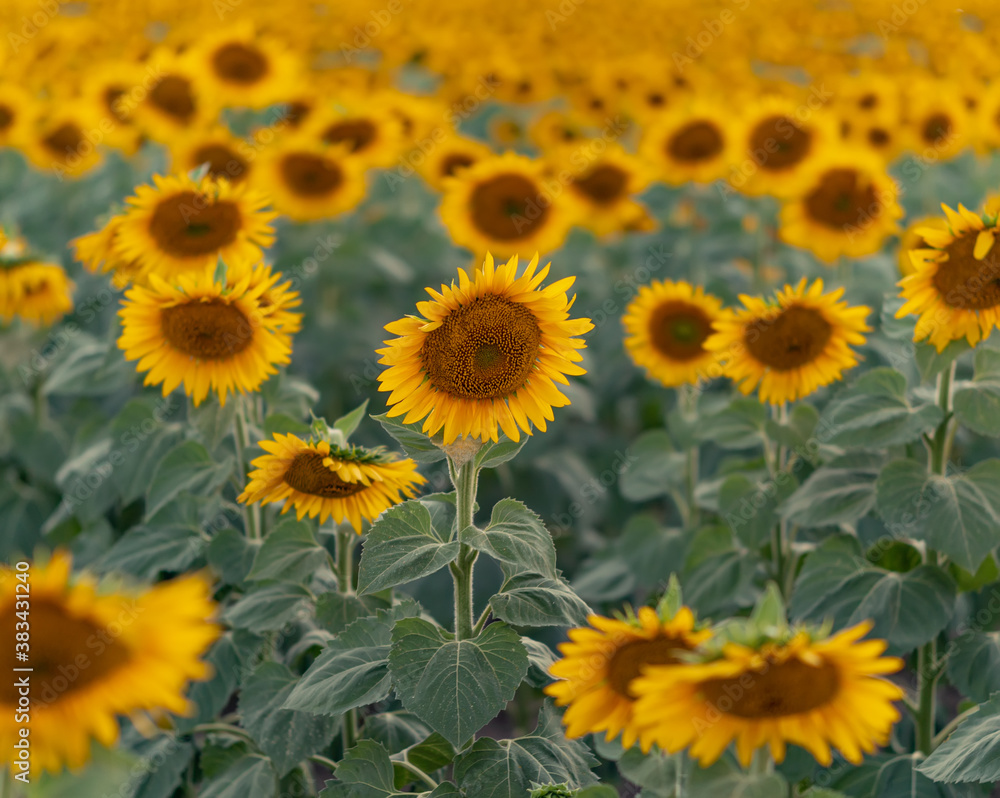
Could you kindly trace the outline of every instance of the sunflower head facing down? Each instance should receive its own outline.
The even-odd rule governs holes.
[[[732,315],[714,322],[715,332],[703,345],[723,362],[723,374],[733,380],[743,394],[750,394],[759,384],[759,397],[762,402],[780,404],[807,396],[818,388],[841,378],[843,371],[857,364],[859,358],[850,346],[865,343],[864,333],[870,329],[864,322],[871,310],[864,306],[851,307],[841,300],[843,287],[824,295],[822,279],[807,287],[804,277],[795,288],[787,284],[771,303],[761,297],[739,296],[744,306]]]
[[[901,295],[906,301],[897,313],[897,319],[909,314],[919,314],[914,336],[915,341],[928,339],[940,353],[952,340],[964,338],[973,346],[986,338],[995,327],[1000,326],[1000,249],[994,243],[1000,231],[1000,219],[994,215],[978,215],[959,204],[957,212],[942,204],[946,217],[946,230],[933,226],[918,227],[915,232],[923,239],[927,247],[908,251],[915,271],[900,281]]]
[[[716,761],[733,741],[741,764],[748,766],[755,750],[767,744],[776,763],[784,760],[787,742],[806,748],[822,766],[832,763],[831,746],[849,761],[859,765],[864,755],[887,743],[892,727],[901,715],[892,703],[903,698],[902,689],[880,677],[902,669],[902,659],[881,656],[887,645],[883,640],[858,641],[873,628],[868,621],[831,636],[805,629],[783,631],[772,638],[750,643],[726,642],[718,653],[707,653],[698,661],[648,666],[632,684],[637,698],[633,717],[642,749],[647,752],[654,743],[671,754],[690,746],[689,752],[704,768]]]
[[[119,733],[118,716],[129,715],[137,726],[153,727],[146,713],[172,712],[185,715],[193,708],[183,694],[189,681],[209,678],[210,668],[201,658],[222,629],[212,621],[215,611],[210,585],[202,575],[187,575],[144,590],[109,589],[87,576],[71,577],[71,555],[58,550],[47,563],[33,563],[30,568],[31,606],[31,636],[28,662],[15,661],[15,584],[21,571],[0,567],[0,625],[10,643],[0,657],[9,676],[12,668],[32,666],[31,754],[33,766],[48,772],[80,768],[89,760],[92,739],[107,747],[115,743]],[[7,678],[0,688],[2,762],[9,760],[20,727],[14,721],[19,695],[13,679]],[[65,677],[75,670],[79,675],[73,680]]]
[[[216,281],[212,272],[179,277],[175,287],[156,275],[151,275],[149,286],[134,286],[128,291],[119,314],[123,330],[118,342],[127,360],[138,360],[137,371],[147,372],[144,385],[162,384],[164,397],[181,384],[197,406],[214,390],[224,406],[228,393],[254,392],[281,365],[290,362],[291,349],[288,306],[295,299],[286,293],[288,283],[276,286],[281,276],[263,265],[251,269],[229,269],[225,281]],[[267,293],[270,297],[266,303],[261,302]]]
[[[385,326],[387,331],[400,336],[387,341],[380,362],[388,367],[379,377],[381,391],[388,391],[389,417],[404,416],[404,424],[424,419],[423,431],[432,436],[443,429],[444,446],[462,436],[497,442],[501,429],[513,442],[520,439],[520,430],[530,435],[532,424],[543,432],[554,417],[551,408],[569,405],[569,400],[554,383],[568,384],[567,375],[581,375],[586,371],[578,365],[585,342],[578,337],[594,327],[589,319],[569,319],[573,299],[566,295],[575,278],[566,278],[545,288],[539,287],[549,272],[549,264],[537,271],[537,255],[518,278],[518,257],[496,267],[489,253],[482,268],[470,275],[459,268],[459,283],[427,290],[432,300],[418,303],[419,316],[409,316]]]
[[[729,314],[722,307],[721,300],[686,282],[655,281],[649,285],[641,287],[626,309],[623,322],[626,331],[625,346],[634,363],[646,370],[648,376],[668,387],[697,382],[701,377],[714,376],[711,369],[717,362],[717,356],[703,346],[713,331],[713,323]]]
[[[563,657],[550,667],[550,673],[559,680],[545,687],[545,692],[554,698],[558,706],[568,706],[563,718],[568,737],[575,738],[590,733],[604,732],[609,742],[622,733],[622,745],[628,749],[638,740],[638,730],[631,721],[636,698],[632,685],[645,666],[677,663],[681,655],[692,651],[711,634],[706,630],[696,630],[694,615],[688,607],[681,607],[672,617],[664,618],[652,607],[642,607],[639,612],[619,620],[593,615],[588,618],[589,626],[569,630],[569,641],[558,646]]]
[[[321,524],[331,517],[338,524],[346,520],[359,535],[363,519],[372,522],[385,510],[415,495],[418,486],[427,481],[416,470],[416,463],[410,459],[401,459],[383,450],[332,444],[328,440],[304,441],[293,434],[275,433],[273,440],[264,440],[258,444],[268,453],[252,461],[256,469],[249,474],[250,482],[238,500],[243,503],[285,501],[282,514],[294,508],[298,519],[318,517]]]

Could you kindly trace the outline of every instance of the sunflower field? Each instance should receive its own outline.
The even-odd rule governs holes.
[[[1000,795],[1000,338],[1000,7],[995,1],[567,0],[440,0],[2,0],[0,29],[0,798],[984,798]]]

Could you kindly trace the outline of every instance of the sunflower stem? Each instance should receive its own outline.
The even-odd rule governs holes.
[[[342,595],[354,595],[353,582],[355,535],[352,529],[341,526],[337,526],[335,539],[338,593]],[[342,741],[344,753],[355,746],[357,741],[358,718],[356,709],[351,709],[344,713],[342,720]]]
[[[473,571],[478,552],[462,542],[457,559],[449,565],[453,577],[455,596],[455,635],[457,640],[473,638],[475,628],[473,598]],[[473,524],[478,478],[478,471],[473,459],[456,468],[452,462],[449,469],[456,492],[456,528],[455,535],[460,539],[461,532]]]
[[[766,775],[773,772],[773,764],[768,746],[760,746],[754,753],[747,772],[752,775]]]
[[[785,598],[789,596],[788,576],[786,571],[790,557],[790,546],[787,521],[783,519],[776,523],[772,529],[771,541],[772,561],[774,568],[775,579]],[[787,467],[788,449],[785,445],[775,442],[773,463],[768,463],[769,471],[773,479],[777,479],[779,474]],[[772,407],[772,415],[776,423],[782,426],[787,425],[788,413],[787,403],[783,403]],[[769,457],[769,440],[764,436],[765,460]]]
[[[686,488],[687,524],[689,529],[693,530],[698,527],[700,519],[700,513],[695,497],[699,473],[699,446],[697,442],[693,442],[687,447],[686,456]],[[678,393],[681,415],[687,425],[691,428],[696,427],[698,395],[698,386],[686,384],[681,386]]]
[[[256,744],[252,736],[243,729],[229,724],[221,723],[206,723],[197,725],[191,730],[191,734],[200,733],[208,733],[227,734],[231,736],[236,737],[250,743],[256,750]]]
[[[236,397],[236,412],[234,416],[234,427],[233,431],[237,460],[237,471],[241,481],[247,476],[245,453],[249,445],[249,431],[245,413],[245,397]],[[252,540],[260,540],[260,509],[259,504],[255,503],[253,505],[241,504],[245,530],[248,538]]]
[[[675,777],[674,794],[673,798],[683,798],[684,786],[684,775],[685,755],[683,751],[675,755],[674,759],[675,765]]]

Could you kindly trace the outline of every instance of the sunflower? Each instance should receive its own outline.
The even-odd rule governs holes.
[[[238,499],[242,503],[260,502],[265,504],[284,500],[283,514],[294,507],[298,518],[318,516],[321,524],[331,517],[338,525],[346,519],[360,535],[363,519],[373,522],[383,511],[415,495],[418,486],[427,481],[416,470],[417,464],[412,459],[399,459],[390,453],[353,446],[340,447],[323,440],[306,442],[291,434],[274,433],[274,440],[263,440],[258,443],[268,453],[251,462],[257,469],[249,474],[250,483]]]
[[[896,220],[904,215],[897,201],[898,190],[894,181],[885,171],[883,162],[874,154],[854,149],[838,149],[819,158],[802,177],[803,192],[798,198],[785,202],[780,213],[779,236],[787,243],[809,249],[821,260],[832,262],[840,256],[859,257],[879,251],[886,237],[898,231]]]
[[[101,119],[100,130],[103,135],[102,144],[119,149],[128,156],[137,151],[143,140],[142,132],[135,123],[133,111],[147,91],[143,83],[148,77],[134,61],[114,59],[98,63],[83,76],[80,95],[86,100]]]
[[[1000,83],[994,83],[988,87],[982,96],[980,102],[975,110],[973,118],[974,132],[977,149],[987,153],[1000,147]]]
[[[262,154],[253,177],[254,185],[271,198],[276,209],[297,221],[307,221],[332,217],[351,210],[362,202],[366,193],[366,180],[363,164],[350,157],[346,146],[327,146],[305,135],[295,135],[284,139]]]
[[[59,264],[19,259],[7,264],[0,260],[0,319],[8,321],[16,317],[39,326],[47,326],[73,310],[72,296],[75,286]]]
[[[443,190],[447,178],[454,177],[464,170],[483,160],[494,156],[493,151],[484,143],[474,139],[454,134],[433,145],[422,157],[418,169],[429,185],[438,190]],[[410,158],[416,160],[416,152]]]
[[[278,214],[265,210],[267,201],[264,195],[243,185],[234,186],[227,181],[206,176],[197,181],[187,175],[165,176],[153,175],[153,184],[136,187],[135,195],[126,199],[129,209],[111,221],[111,269],[121,265],[140,274],[145,281],[152,273],[169,280],[179,275],[199,272],[207,268],[214,268],[220,258],[230,266],[258,263],[274,239],[270,223]]]
[[[668,183],[677,185],[692,181],[705,183],[724,177],[729,166],[734,160],[734,137],[731,132],[732,123],[730,110],[707,101],[693,101],[665,111],[644,129],[638,152]]]
[[[324,107],[315,109],[307,118],[303,126],[303,131],[325,145],[342,145],[350,155],[366,167],[386,167],[394,164],[406,147],[402,134],[401,118],[385,103],[366,99],[348,99],[345,107],[332,108]]]
[[[915,221],[908,225],[901,235],[897,257],[899,270],[902,277],[915,273],[916,269],[910,254],[912,250],[928,249],[930,246],[917,231],[922,228],[928,228],[944,231],[948,231],[948,223],[945,218],[938,216],[928,216]]]
[[[192,73],[198,75],[198,91],[213,108],[237,106],[259,109],[284,100],[297,89],[300,68],[297,58],[287,45],[278,39],[257,33],[252,22],[247,21],[204,36],[196,42],[184,55],[184,59]]]
[[[277,373],[276,366],[290,362],[290,337],[280,315],[273,313],[274,301],[261,310],[261,297],[275,286],[280,276],[263,267],[249,268],[228,269],[226,283],[216,282],[211,271],[178,276],[176,288],[155,274],[150,275],[148,287],[136,285],[128,291],[120,313],[123,329],[118,345],[128,360],[139,360],[136,370],[147,373],[144,384],[162,384],[164,397],[181,384],[197,406],[214,390],[224,406],[227,392],[240,393],[256,391],[270,375]]]
[[[392,391],[387,401],[390,417],[405,415],[404,424],[424,419],[423,431],[432,436],[443,428],[444,446],[462,436],[497,442],[500,429],[514,442],[520,439],[519,429],[531,435],[531,424],[545,432],[547,420],[553,420],[552,408],[569,405],[569,399],[558,390],[554,382],[569,384],[566,376],[586,373],[577,363],[583,358],[577,350],[586,346],[578,337],[593,328],[589,319],[568,319],[573,300],[565,295],[575,278],[566,278],[545,288],[539,287],[549,272],[549,264],[536,273],[537,255],[519,278],[517,256],[495,269],[493,257],[487,254],[484,266],[471,276],[459,268],[459,283],[427,290],[433,301],[417,303],[421,316],[410,316],[387,325],[385,330],[398,336],[377,352],[387,369],[379,375],[379,391]]]
[[[949,159],[959,154],[970,142],[973,129],[972,119],[961,97],[956,92],[956,85],[947,81],[929,80],[915,80],[906,95],[905,122],[903,129],[908,148],[920,155],[938,160]]]
[[[645,162],[623,150],[620,146],[611,144],[599,155],[587,159],[582,169],[576,165],[583,151],[564,151],[561,157],[555,159],[553,169],[558,171],[559,182],[567,182],[578,207],[578,222],[600,237],[623,231],[647,231],[655,228],[655,224],[644,205],[636,201],[633,196],[643,191],[652,182],[652,176]]]
[[[726,642],[717,660],[648,666],[632,684],[637,698],[633,712],[642,749],[647,752],[654,743],[672,754],[690,745],[689,753],[705,768],[717,760],[733,740],[742,766],[749,766],[754,751],[768,743],[775,762],[783,762],[788,742],[804,747],[824,766],[831,764],[831,745],[853,764],[888,741],[892,725],[901,716],[892,703],[903,698],[903,690],[879,676],[900,670],[904,663],[896,657],[881,657],[887,645],[882,639],[858,642],[873,626],[867,621],[825,638],[805,629],[788,633],[787,639],[770,640],[755,646]]]
[[[723,374],[733,380],[742,393],[749,394],[759,385],[760,401],[780,404],[803,397],[841,377],[843,371],[857,364],[859,358],[849,345],[860,345],[866,341],[862,333],[870,330],[864,322],[870,311],[866,306],[851,307],[839,299],[844,293],[843,287],[823,295],[823,280],[817,279],[808,289],[804,277],[794,289],[787,284],[771,304],[762,298],[739,295],[744,307],[714,322],[715,332],[702,345],[723,361]]]
[[[488,250],[503,257],[537,252],[544,254],[561,246],[574,221],[574,203],[564,194],[565,186],[546,180],[546,164],[509,152],[502,155],[483,159],[446,181],[440,211],[441,218],[456,243],[475,252]]]
[[[704,344],[712,332],[713,323],[729,315],[728,311],[723,310],[721,300],[686,282],[655,281],[649,285],[640,287],[636,296],[626,308],[623,321],[626,332],[625,346],[635,365],[645,368],[648,376],[669,387],[696,382],[707,375],[710,367],[718,361],[714,353],[704,348]]]
[[[589,627],[571,629],[568,634],[570,641],[559,646],[562,657],[548,671],[559,680],[545,687],[545,692],[554,698],[558,706],[569,706],[563,716],[567,737],[574,738],[603,731],[609,742],[621,733],[623,748],[630,748],[638,739],[638,730],[631,721],[636,698],[631,685],[646,666],[677,663],[679,654],[692,651],[711,635],[710,631],[695,631],[695,617],[689,608],[682,606],[672,618],[662,620],[652,607],[641,607],[637,616],[619,620],[593,615],[588,618]]]
[[[175,173],[185,173],[193,171],[205,163],[208,167],[207,174],[215,179],[222,178],[235,185],[246,180],[250,173],[255,154],[253,148],[247,141],[237,138],[225,127],[218,125],[205,129],[193,129],[182,132],[172,139],[169,148],[171,155],[171,171]]]
[[[188,681],[210,677],[210,667],[200,659],[222,630],[212,620],[215,610],[209,585],[202,576],[189,575],[143,590],[118,589],[110,593],[86,575],[71,580],[71,555],[58,550],[47,563],[32,563],[29,572],[0,567],[0,607],[5,640],[12,641],[4,648],[5,678],[0,692],[2,757],[16,767],[10,758],[19,728],[14,721],[19,699],[16,668],[31,667],[31,762],[37,769],[51,772],[82,767],[90,757],[92,739],[107,747],[115,743],[119,735],[118,715],[130,715],[138,722],[148,713],[171,712],[185,714],[193,708],[183,695]],[[28,662],[15,661],[15,635],[27,617],[31,632]],[[30,574],[31,602],[16,602],[15,587],[26,572]]]
[[[867,148],[876,154],[885,162],[890,162],[898,156],[905,146],[905,137],[900,134],[900,127],[897,120],[887,121],[877,119],[853,125],[845,139],[849,145]]]
[[[149,72],[156,77],[144,98],[134,109],[135,122],[152,140],[167,143],[181,130],[204,125],[209,115],[204,100],[198,93],[198,73],[190,68],[175,54],[160,49],[149,58]]]
[[[22,152],[38,169],[51,170],[62,176],[77,178],[96,167],[104,159],[98,147],[103,137],[99,130],[99,119],[90,105],[78,99],[48,105],[48,112],[36,118],[34,126],[22,147]]]
[[[0,147],[20,147],[28,140],[34,125],[35,118],[38,113],[39,105],[26,90],[11,80],[0,81]]]
[[[488,124],[488,132],[491,143],[498,147],[509,148],[516,147],[523,143],[526,135],[525,125],[516,116],[506,113],[498,113],[491,117]]]
[[[972,346],[988,337],[991,331],[1000,324],[1000,249],[993,244],[1000,230],[1000,220],[994,215],[979,216],[959,204],[957,213],[943,204],[948,228],[943,230],[928,226],[915,230],[927,244],[927,248],[909,250],[915,272],[900,280],[901,295],[906,301],[897,313],[897,319],[909,314],[919,315],[913,340],[928,339],[940,353],[951,340],[965,338]]]
[[[589,125],[587,121],[573,114],[562,111],[550,111],[541,115],[533,121],[530,127],[529,135],[533,143],[543,152],[561,149],[568,146],[578,145],[591,137],[588,131]]]

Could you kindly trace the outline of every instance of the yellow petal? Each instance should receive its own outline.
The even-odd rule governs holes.
[[[991,230],[984,230],[979,233],[977,237],[973,254],[976,260],[982,260],[990,251],[994,243],[994,232]]]

